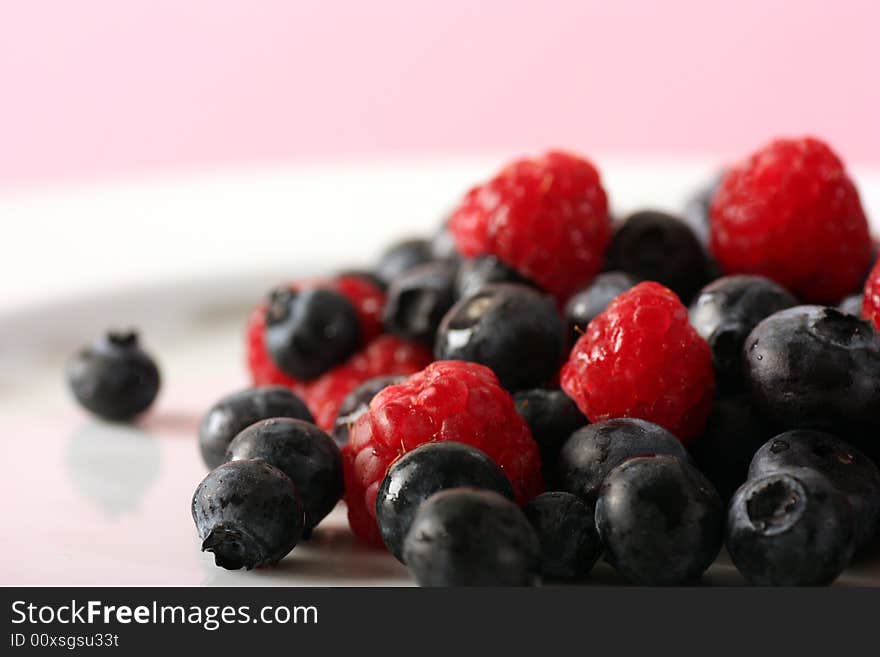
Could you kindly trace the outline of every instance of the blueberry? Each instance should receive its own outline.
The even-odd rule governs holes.
[[[456,270],[455,266],[447,262],[432,262],[412,268],[395,278],[388,289],[386,303],[383,314],[383,319],[386,330],[405,339],[422,343],[429,346],[433,345],[437,329],[443,317],[454,303],[454,285]]]
[[[133,332],[110,332],[89,346],[80,350],[70,361],[67,368],[68,382],[75,397],[82,406],[97,416],[113,421],[128,421],[148,409],[156,398],[160,387],[160,373],[153,359],[140,348],[137,334]]]
[[[485,286],[495,283],[514,283],[532,285],[526,278],[494,256],[486,255],[464,260],[459,267],[455,284],[456,298],[462,298],[471,296],[482,290]]]
[[[610,472],[601,487],[596,506],[596,525],[605,550],[606,560],[629,582],[644,585],[675,585],[689,583],[698,579],[718,555],[723,541],[724,508],[720,498],[708,479],[686,461],[672,456],[649,456],[630,459]]]
[[[737,491],[728,510],[726,547],[738,571],[753,584],[763,586],[813,586],[830,584],[849,563],[854,550],[854,525],[852,511],[846,496],[840,492],[823,476],[813,470],[799,469],[770,475],[749,481]]]
[[[539,447],[545,479],[548,483],[555,480],[557,459],[562,446],[574,431],[586,425],[588,421],[578,408],[574,401],[559,389],[537,389],[516,392],[514,398],[517,411],[530,427],[532,435]]]
[[[859,293],[847,297],[842,300],[838,306],[838,308],[841,312],[858,317],[862,316],[863,295]]]
[[[375,270],[376,276],[388,287],[395,278],[414,267],[432,261],[432,245],[430,241],[422,239],[408,239],[394,244],[385,251],[380,258]]]
[[[720,278],[703,288],[690,306],[690,320],[695,329],[710,344],[718,384],[730,388],[742,387],[742,347],[748,335],[761,320],[781,310],[797,305],[797,299],[780,286],[766,277],[747,275],[735,275]]]
[[[404,376],[381,376],[367,380],[349,393],[343,399],[339,408],[332,433],[333,440],[340,448],[348,442],[350,428],[358,418],[368,410],[369,404],[377,393],[389,386],[399,384],[408,377]]]
[[[595,525],[594,508],[586,504],[576,496],[565,492],[546,492],[534,498],[525,505],[523,511],[535,530],[541,546],[541,571],[544,578],[560,580],[577,580],[587,575],[603,551]]]
[[[343,493],[343,478],[342,459],[339,449],[330,437],[315,425],[303,420],[288,418],[272,418],[257,422],[240,432],[229,446],[226,457],[228,461],[248,459],[260,459],[280,469],[293,482],[304,509],[305,517],[303,536],[307,538],[323,518],[333,510]]]
[[[265,342],[267,350],[273,361],[282,371],[294,378],[304,380],[314,379],[333,367],[343,362],[357,350],[361,337],[359,319],[356,309],[346,297],[334,291],[322,289],[312,289],[300,291],[278,288],[270,296],[266,320]]]
[[[880,422],[877,411],[880,406],[880,341],[869,323],[833,308],[817,306],[798,306],[774,314],[761,322],[750,334],[744,346],[744,371],[754,399],[763,413],[780,429],[813,428],[846,433],[858,447],[873,455],[878,445],[874,430]]]
[[[558,457],[557,472],[561,489],[577,495],[587,502],[594,502],[603,481],[610,471],[630,458],[648,455],[665,455],[687,459],[688,455],[685,449],[677,438],[663,427],[644,420],[633,418],[616,418],[592,424],[575,431],[563,445]]]
[[[570,297],[566,304],[564,313],[570,341],[572,345],[585,331],[587,324],[604,310],[615,297],[635,286],[639,281],[635,276],[619,271],[608,271],[598,275],[590,285]]]
[[[303,401],[290,390],[281,386],[266,386],[245,389],[224,397],[211,408],[202,420],[199,429],[199,445],[204,462],[210,468],[216,467],[225,461],[227,449],[237,434],[253,423],[265,419],[276,417],[288,417],[313,422],[313,417]]]
[[[192,514],[202,546],[202,551],[214,552],[216,565],[231,570],[275,564],[292,550],[301,537],[304,524],[304,512],[293,483],[281,470],[261,460],[253,459],[226,463],[211,471],[199,485],[192,499]]]
[[[439,328],[435,345],[435,356],[441,360],[462,360],[480,363],[491,368],[508,391],[539,387],[552,379],[558,371],[563,352],[563,326],[552,298],[525,286],[512,284],[493,284],[485,287],[475,295],[461,300],[446,314]]]
[[[452,441],[425,443],[412,450],[392,464],[380,487],[376,500],[376,514],[381,535],[387,547],[399,560],[403,560],[404,540],[419,506],[428,498],[441,490],[465,486],[473,488],[493,490],[513,500],[514,494],[508,478],[497,464],[483,452],[472,446]]]
[[[673,290],[686,303],[709,279],[709,264],[704,248],[688,225],[676,217],[656,211],[643,211],[630,215],[615,231],[606,255],[607,269],[624,271],[641,279],[659,282]]]
[[[525,516],[516,504],[497,492],[464,488],[455,488],[436,493],[421,506],[405,539],[404,560],[420,586],[529,586],[538,582],[540,565],[540,546],[537,536]]]
[[[692,457],[699,470],[704,473],[717,489],[722,499],[727,501],[747,478],[749,465],[755,452],[773,435],[773,431],[757,410],[747,393],[717,399],[703,433],[692,443],[688,445]]]
[[[855,447],[828,433],[808,430],[794,430],[777,435],[758,450],[751,462],[748,475],[752,480],[796,468],[808,468],[816,470],[827,478],[830,483],[848,497],[853,509],[856,533],[856,549],[867,546],[877,534],[880,523],[880,471],[875,463]]]

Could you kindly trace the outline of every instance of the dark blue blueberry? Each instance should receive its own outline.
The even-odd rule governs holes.
[[[588,421],[578,408],[574,401],[561,390],[537,388],[514,393],[514,399],[517,411],[530,427],[532,435],[540,449],[542,468],[548,486],[555,481],[558,456],[562,446],[574,431],[586,425]]]
[[[697,237],[688,225],[677,217],[656,211],[642,211],[631,215],[618,226],[613,235],[606,254],[606,269],[622,271],[633,275],[642,280],[656,281],[672,289],[687,304],[695,293],[709,280],[710,268],[706,252]]]
[[[497,492],[465,488],[454,488],[437,493],[422,504],[405,539],[404,560],[420,586],[528,586],[538,583],[540,566],[540,546],[537,536],[525,516],[516,504]]]
[[[301,537],[304,524],[303,508],[293,483],[282,471],[264,461],[253,459],[226,463],[211,471],[199,485],[192,499],[192,514],[202,546],[202,551],[214,552],[216,565],[231,570],[275,564],[292,550]]]
[[[754,400],[761,411],[778,429],[812,428],[845,433],[860,448],[873,456],[879,444],[875,430],[880,424],[880,341],[869,323],[830,307],[798,306],[777,313],[762,321],[750,334],[744,346],[744,371]]]
[[[412,268],[395,278],[388,289],[386,303],[383,314],[383,321],[387,331],[402,338],[432,346],[441,320],[454,303],[454,286],[456,267],[448,262],[432,262]]]
[[[149,408],[157,396],[160,386],[160,373],[153,359],[141,349],[136,332],[111,332],[89,346],[80,350],[70,361],[67,368],[67,378],[74,396],[81,405],[95,415],[112,421],[129,421]]]
[[[356,309],[350,301],[338,292],[322,289],[312,289],[300,291],[278,288],[270,296],[266,319],[265,342],[267,350],[274,363],[287,374],[297,379],[308,380],[315,378],[344,361],[357,350],[361,339],[360,323]]]
[[[726,547],[739,572],[752,584],[763,586],[817,586],[831,584],[849,563],[854,550],[854,523],[852,510],[846,496],[835,488],[825,477],[811,469],[795,469],[750,480],[737,491],[728,510]]]
[[[381,376],[367,380],[345,396],[340,405],[332,435],[334,441],[340,447],[348,443],[350,428],[359,417],[368,410],[370,403],[375,395],[386,387],[400,383],[408,377],[405,376]]]
[[[210,469],[216,467],[225,461],[227,449],[234,438],[247,427],[260,420],[277,417],[288,417],[313,422],[313,418],[304,402],[289,389],[281,386],[263,386],[265,387],[248,388],[224,397],[211,408],[202,420],[199,429],[199,444],[203,460]]]
[[[403,560],[404,540],[419,506],[432,495],[442,490],[462,486],[496,491],[513,500],[514,494],[510,482],[499,466],[483,452],[472,446],[452,441],[442,441],[424,444],[412,450],[392,464],[380,487],[376,501],[377,521],[382,538],[388,548],[398,559]]]
[[[431,241],[423,239],[409,239],[392,244],[381,256],[375,270],[376,275],[386,286],[390,286],[394,279],[415,266],[429,262],[433,259]]]
[[[232,441],[227,452],[227,461],[247,459],[260,459],[276,467],[286,474],[293,483],[304,508],[305,518],[303,536],[307,538],[324,517],[331,512],[343,494],[343,471],[341,454],[338,447],[328,435],[312,423],[293,418],[272,418],[260,421],[246,428]]]
[[[575,495],[559,491],[542,493],[524,505],[523,511],[535,530],[541,546],[541,571],[544,578],[570,581],[582,578],[588,574],[602,552],[602,547],[595,525],[594,507],[588,505]]]
[[[574,432],[564,444],[559,454],[557,466],[558,482],[563,490],[577,495],[587,502],[594,502],[603,481],[610,471],[630,458],[649,455],[666,455],[687,459],[688,454],[678,439],[663,427],[644,420],[632,418],[616,418],[588,425]]]
[[[563,326],[552,298],[523,285],[507,284],[493,284],[485,287],[479,292],[456,303],[445,316],[439,328],[435,345],[435,357],[441,360],[462,360],[480,363],[492,369],[505,388],[512,391],[542,386],[552,379],[558,371],[563,352]]]
[[[853,315],[857,317],[862,317],[863,294],[859,293],[847,297],[842,300],[838,306],[839,310],[847,314]]]
[[[605,550],[605,558],[628,582],[643,585],[677,585],[691,583],[699,579],[719,553],[723,541],[724,505],[710,482],[685,460],[669,456],[649,456],[630,459],[610,472],[601,487],[596,506],[596,525]]]
[[[757,410],[747,393],[717,399],[703,433],[687,446],[697,467],[713,484],[724,501],[728,501],[739,487],[747,479],[749,466],[753,455],[774,433],[767,423]]]
[[[853,508],[856,527],[856,548],[860,549],[870,544],[877,534],[880,523],[880,471],[875,463],[858,449],[828,433],[809,430],[794,430],[777,435],[758,450],[751,462],[748,475],[752,480],[796,468],[809,468],[817,471],[826,477],[829,482],[848,497]]]
[[[570,343],[574,344],[585,331],[589,322],[606,309],[606,308],[615,297],[635,286],[639,281],[635,276],[619,271],[609,271],[600,274],[587,287],[570,297],[566,304],[564,313],[567,326]]]
[[[713,363],[718,384],[727,388],[741,388],[743,383],[742,368],[742,348],[747,337],[759,322],[776,312],[797,305],[797,299],[782,287],[764,276],[735,275],[720,278],[703,288],[690,306],[690,321],[698,333],[708,342],[712,352]]]
[[[487,285],[495,283],[512,283],[532,285],[526,278],[494,256],[486,255],[464,260],[459,267],[456,279],[456,298],[460,299],[475,294],[480,291]]]

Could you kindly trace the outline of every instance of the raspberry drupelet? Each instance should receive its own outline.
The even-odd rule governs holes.
[[[562,387],[592,423],[619,417],[640,418],[664,426],[684,443],[700,435],[711,410],[715,387],[710,348],[706,341],[698,335],[688,321],[688,311],[673,292],[657,283],[644,282],[621,294],[592,321],[574,347],[562,373]]]
[[[764,275],[782,285],[806,302],[834,304],[857,289],[869,264],[871,249],[868,225],[857,191],[838,156],[824,142],[808,137],[799,139],[780,139],[772,142],[743,162],[727,171],[711,202],[711,250],[725,272]]]
[[[513,161],[491,180],[470,190],[451,217],[449,226],[461,253],[467,257],[492,255],[564,302],[568,296],[588,283],[602,267],[603,254],[610,238],[606,195],[596,168],[588,161],[567,153],[552,151],[540,157]]]
[[[541,492],[543,484],[539,451],[527,425],[517,412],[512,396],[501,387],[495,374],[488,368],[479,364],[460,361],[437,361],[399,385],[388,387],[373,397],[368,413],[363,414],[351,428],[349,443],[342,449],[349,521],[353,531],[362,539],[376,545],[382,545],[376,521],[376,495],[389,467],[398,458],[421,444],[433,441],[455,441],[465,443],[482,450],[500,466],[510,480],[518,502],[522,504]]]

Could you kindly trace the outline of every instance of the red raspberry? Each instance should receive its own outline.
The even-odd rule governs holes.
[[[417,446],[430,441],[456,441],[466,443],[481,449],[500,465],[510,480],[519,502],[523,503],[541,492],[543,487],[538,449],[527,425],[517,412],[511,395],[501,387],[496,376],[490,369],[478,364],[460,361],[437,361],[401,384],[384,389],[371,402],[369,412],[361,416],[351,429],[349,443],[342,449],[349,520],[352,529],[360,538],[377,545],[382,545],[376,522],[376,495],[388,468],[395,460]]]
[[[583,413],[593,422],[619,417],[633,417],[655,422],[672,432],[683,442],[698,436],[704,427],[712,406],[715,386],[710,348],[689,323],[687,310],[672,291],[655,282],[645,282],[620,295],[599,315],[588,324],[585,334],[580,337],[562,371],[562,388],[576,402]]]
[[[868,225],[857,191],[836,154],[825,143],[812,138],[775,140],[737,166],[728,170],[713,198],[711,206],[711,249],[726,273],[743,273],[764,275],[776,281],[806,301],[822,303],[834,303],[857,288],[869,264],[871,246]]]
[[[550,152],[536,159],[524,159],[511,163],[490,181],[471,190],[450,218],[449,227],[462,254],[469,257],[485,254],[493,255],[562,300],[591,280],[602,266],[602,257],[610,237],[606,195],[601,185],[599,174],[590,162],[563,152]]]
[[[331,370],[307,385],[303,394],[318,426],[327,431],[332,430],[337,416],[339,407],[346,395],[363,382],[375,377],[389,375],[409,375],[422,369],[432,361],[432,354],[422,346],[404,341],[394,336],[383,335],[372,342],[361,351],[352,356],[347,362]]]
[[[374,284],[366,279],[355,275],[343,275],[333,279],[312,279],[289,284],[290,289],[303,289],[317,287],[333,289],[349,299],[357,311],[360,321],[363,344],[369,343],[382,333],[382,313],[385,301],[384,292]],[[264,338],[267,305],[261,302],[252,312],[248,321],[246,333],[246,362],[254,385],[284,385],[300,392],[303,384],[279,369],[272,360],[265,347]]]
[[[879,332],[880,330],[880,260],[878,260],[871,271],[865,283],[862,305],[862,314],[863,318],[870,321]]]

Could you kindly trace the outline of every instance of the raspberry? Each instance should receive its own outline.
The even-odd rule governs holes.
[[[322,287],[335,290],[347,298],[355,308],[360,321],[363,343],[369,343],[382,333],[382,313],[385,301],[385,295],[379,287],[365,278],[355,275],[341,275],[333,280],[311,279],[290,284],[290,288],[299,290],[312,287]],[[302,391],[303,383],[281,371],[272,360],[265,347],[264,338],[266,322],[267,303],[261,302],[252,312],[249,318],[246,331],[246,362],[254,385],[284,385],[298,392]]]
[[[331,370],[305,386],[304,397],[316,420],[316,424],[326,431],[333,429],[340,406],[344,398],[359,385],[372,378],[389,375],[408,375],[418,371],[431,362],[432,354],[422,346],[404,341],[389,335],[383,335],[376,339],[342,365]]]
[[[862,317],[870,322],[874,325],[875,329],[880,330],[880,260],[878,260],[871,271],[865,283],[864,292],[862,300]]]
[[[728,170],[713,198],[711,206],[711,249],[726,273],[764,274],[807,301],[821,303],[835,303],[857,288],[869,264],[871,245],[867,222],[857,191],[836,154],[825,143],[812,138],[775,140],[737,166]]]
[[[684,442],[700,435],[711,410],[715,386],[710,349],[706,341],[697,334],[688,321],[688,312],[673,292],[657,283],[644,282],[621,294],[591,322],[572,350],[570,358],[562,372],[562,387],[576,402],[583,413],[593,422],[619,417],[641,418],[663,426]]]
[[[460,361],[437,361],[399,385],[387,387],[373,398],[368,413],[363,414],[352,427],[349,443],[342,449],[349,520],[354,532],[364,540],[377,545],[382,545],[376,521],[376,496],[388,468],[396,459],[418,446],[431,441],[455,441],[465,443],[482,450],[500,466],[510,480],[519,504],[524,503],[542,491],[543,485],[539,452],[527,425],[517,412],[512,397],[501,387],[495,374],[483,365]]]
[[[550,152],[536,159],[524,159],[511,163],[490,181],[469,191],[450,219],[450,227],[460,251],[466,256],[493,255],[562,300],[591,280],[601,267],[603,254],[610,237],[606,195],[601,185],[599,173],[590,162],[563,152]]]

